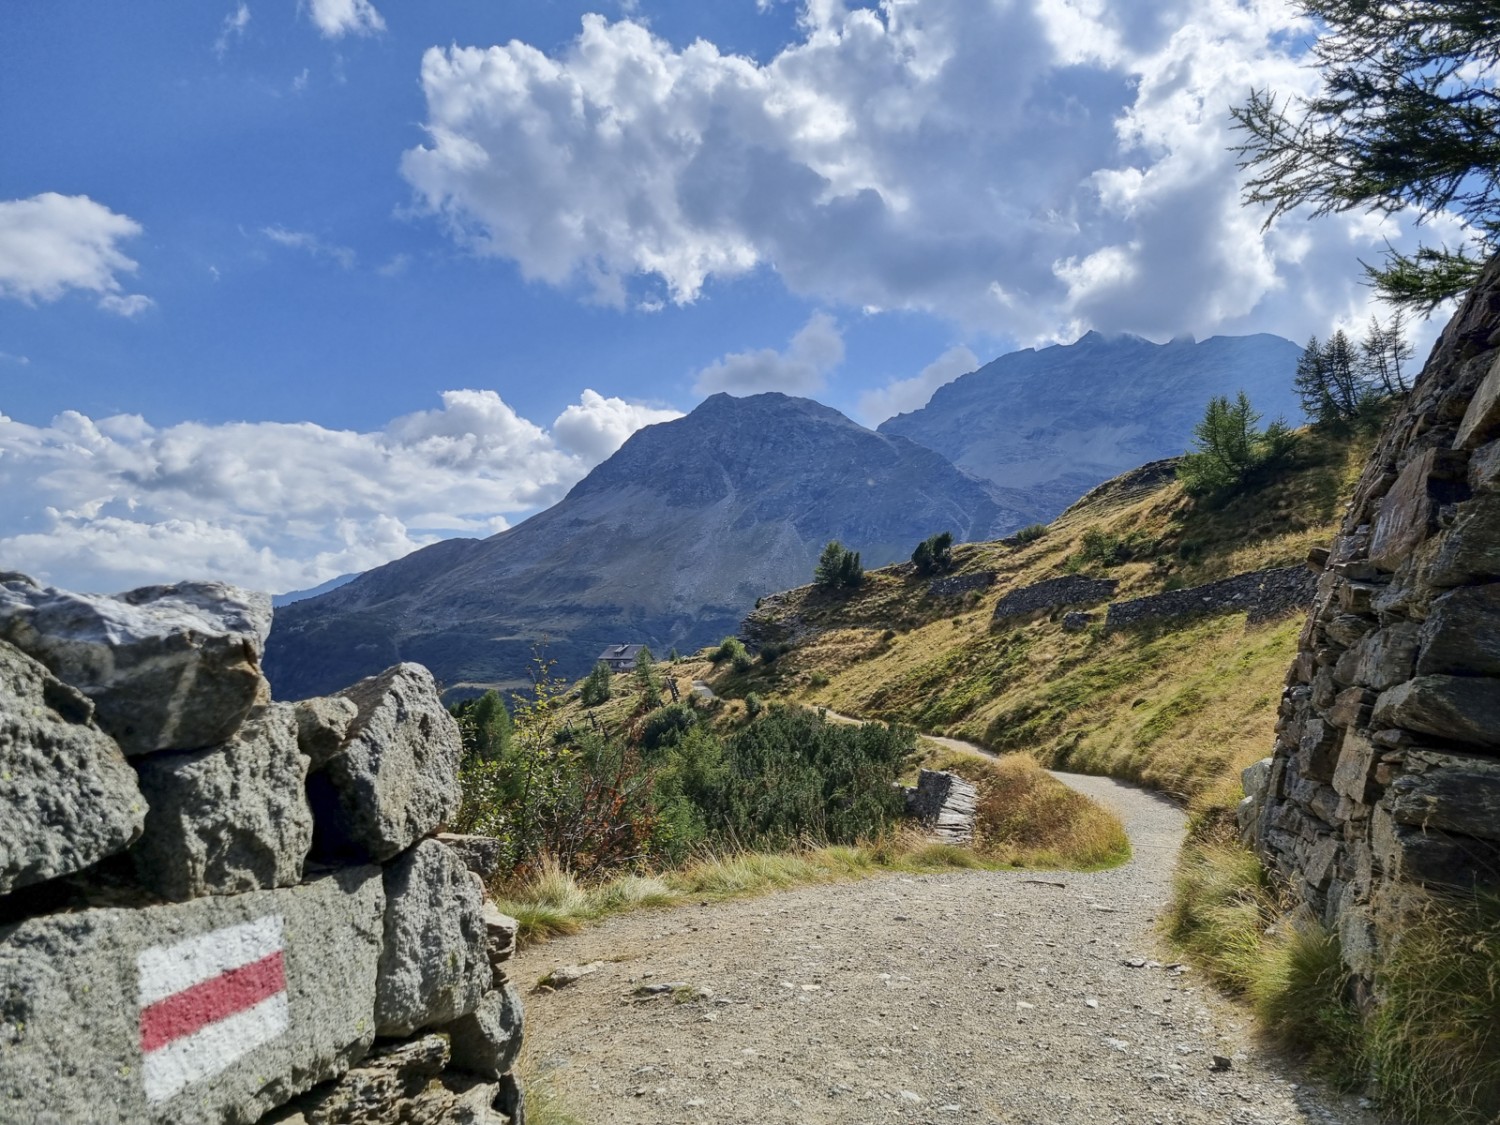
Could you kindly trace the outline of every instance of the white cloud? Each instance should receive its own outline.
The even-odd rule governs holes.
[[[568,406],[553,422],[552,434],[563,449],[591,463],[597,463],[612,455],[634,432],[646,426],[681,418],[681,412],[631,403],[616,397],[604,397],[589,388],[582,392],[579,403]]]
[[[338,574],[374,567],[442,537],[493,534],[523,515],[553,502],[638,427],[678,415],[587,392],[555,421],[553,434],[521,417],[493,391],[460,390],[443,393],[441,407],[402,416],[375,433],[333,430],[309,423],[183,424],[159,428],[132,414],[94,420],[71,410],[38,427],[0,416],[0,569],[18,569],[73,588],[115,590],[149,582],[215,577],[275,591],[310,587]]]
[[[338,38],[347,34],[362,35],[372,35],[385,30],[385,22],[370,0],[308,0],[308,7],[312,20],[325,38]]]
[[[1308,31],[1279,0],[890,0],[874,8],[806,0],[799,39],[763,64],[700,40],[678,49],[635,20],[586,15],[578,38],[550,54],[526,43],[428,50],[422,62],[429,140],[404,154],[402,168],[419,201],[475,252],[514,260],[529,279],[587,287],[594,299],[641,308],[661,289],[676,303],[694,301],[707,282],[771,268],[798,294],[857,308],[925,310],[977,329],[1039,343],[1092,327],[1156,335],[1273,329],[1298,337],[1367,303],[1356,259],[1378,257],[1386,238],[1410,246],[1409,229],[1352,215],[1261,231],[1262,214],[1241,208],[1228,110],[1254,87],[1305,91],[1316,73],[1304,65]]]
[[[844,343],[836,322],[826,313],[817,311],[793,337],[784,353],[768,348],[750,352],[729,354],[699,371],[694,386],[695,392],[706,395],[722,391],[737,395],[748,395],[768,391],[779,391],[795,395],[810,395],[822,389],[828,374],[844,359]]]
[[[311,233],[291,230],[278,226],[262,228],[263,235],[280,246],[300,250],[316,258],[327,258],[346,270],[352,269],[356,262],[356,253],[352,248],[326,242]]]
[[[101,308],[131,317],[152,303],[148,297],[123,294],[120,275],[135,273],[139,265],[123,253],[118,244],[142,233],[142,225],[85,196],[66,196],[49,191],[23,200],[0,201],[0,298],[13,298],[28,304],[56,301],[73,289],[97,294]]]
[[[221,30],[214,46],[215,54],[222,58],[227,51],[232,41],[243,37],[251,19],[251,13],[247,3],[240,2],[233,11],[226,16],[221,26]]]
[[[919,409],[927,403],[935,390],[960,376],[976,370],[980,365],[978,357],[967,346],[956,346],[949,349],[912,378],[889,381],[885,386],[867,391],[860,396],[857,411],[862,421],[873,427],[897,414]]]

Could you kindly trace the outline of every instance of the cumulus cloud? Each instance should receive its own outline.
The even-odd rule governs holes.
[[[134,273],[139,266],[121,250],[119,244],[142,233],[140,223],[84,196],[66,196],[48,191],[28,199],[0,201],[0,298],[16,299],[28,304],[56,301],[73,289],[96,294],[101,308],[126,316],[133,316],[153,304],[147,296],[124,293],[120,275]]]
[[[768,391],[777,391],[797,395],[809,395],[823,389],[828,374],[844,359],[844,343],[836,322],[826,313],[817,311],[794,336],[785,352],[767,348],[751,352],[729,354],[700,370],[693,386],[697,393],[705,395],[722,391],[741,396]]]
[[[492,390],[445,391],[440,407],[399,417],[375,433],[334,430],[309,423],[182,424],[158,428],[136,414],[95,420],[70,410],[39,427],[0,416],[0,569],[18,569],[64,586],[110,591],[149,582],[213,576],[272,591],[310,587],[339,574],[371,568],[445,536],[492,534],[519,517],[554,501],[638,427],[677,416],[586,391],[547,431],[519,415]]]
[[[331,260],[345,270],[353,269],[356,261],[356,253],[352,248],[327,242],[308,232],[291,230],[278,225],[262,228],[262,234],[277,245],[302,251],[316,258]]]
[[[592,464],[611,456],[637,429],[682,417],[681,412],[631,403],[616,397],[605,397],[587,388],[582,394],[579,403],[568,406],[552,424],[552,434],[562,448]]]
[[[345,35],[372,35],[385,30],[385,24],[381,15],[369,0],[308,0],[308,9],[313,22],[325,38],[339,38]]]
[[[976,370],[980,365],[978,357],[967,346],[954,346],[926,366],[913,378],[889,381],[885,386],[867,391],[860,396],[857,411],[861,419],[873,427],[897,414],[916,410],[926,405],[935,390],[960,376]]]
[[[428,141],[404,154],[402,168],[419,201],[475,252],[514,260],[527,278],[587,288],[594,298],[623,305],[659,291],[678,303],[694,301],[710,278],[730,279],[769,267],[800,295],[862,308],[923,310],[1029,342],[1071,337],[1087,326],[1157,335],[1274,329],[1299,337],[1340,315],[1361,315],[1368,299],[1355,259],[1410,240],[1402,224],[1351,216],[1260,230],[1261,214],[1241,209],[1228,111],[1255,86],[1304,91],[1316,77],[1303,56],[1310,32],[1280,0],[887,0],[876,8],[806,0],[799,39],[763,64],[699,40],[678,49],[637,20],[585,16],[579,36],[551,54],[516,40],[503,46],[432,48],[422,58]]]

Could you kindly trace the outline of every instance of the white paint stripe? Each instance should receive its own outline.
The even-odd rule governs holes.
[[[250,1008],[207,1026],[192,1035],[172,1042],[143,1057],[144,1088],[148,1102],[157,1103],[171,1097],[188,1085],[220,1073],[241,1057],[285,1032],[290,1023],[288,995],[281,992]]]
[[[148,948],[137,955],[139,1005],[143,1007],[225,972],[262,959],[282,948],[282,916],[272,915],[251,921],[223,928],[169,945]]]

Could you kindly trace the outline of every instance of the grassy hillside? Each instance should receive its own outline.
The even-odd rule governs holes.
[[[1211,503],[1187,497],[1166,466],[1149,466],[1098,487],[1030,542],[1005,541],[957,546],[953,574],[996,573],[993,586],[953,597],[931,597],[927,580],[905,564],[876,571],[851,595],[829,594],[809,586],[764,599],[755,616],[762,636],[791,638],[790,650],[743,670],[704,664],[678,666],[683,676],[702,675],[722,696],[790,699],[868,718],[900,721],[1003,751],[1025,751],[1047,765],[1126,777],[1188,799],[1232,783],[1233,770],[1268,753],[1277,701],[1301,623],[1294,617],[1247,629],[1243,613],[1103,632],[1101,605],[1086,629],[1066,631],[1061,610],[996,624],[991,619],[996,601],[1012,591],[1070,573],[1117,579],[1116,600],[1196,585],[1263,567],[1299,564],[1310,548],[1331,540],[1341,506],[1361,463],[1360,442],[1306,432],[1292,462],[1226,502]]]

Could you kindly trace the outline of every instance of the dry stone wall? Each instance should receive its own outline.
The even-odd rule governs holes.
[[[1495,261],[1445,330],[1408,400],[1390,422],[1364,472],[1334,544],[1311,559],[1319,573],[1316,599],[1286,683],[1273,756],[1246,771],[1241,830],[1308,909],[1339,932],[1345,960],[1364,980],[1398,939],[1406,913],[1426,889],[1500,887],[1500,262]]]
[[[992,622],[999,622],[1037,612],[1047,611],[1066,606],[1093,605],[1111,598],[1119,583],[1115,580],[1073,575],[1049,579],[1011,592],[1001,597],[994,607]]]
[[[1170,591],[1110,604],[1106,616],[1106,629],[1111,630],[1137,624],[1214,613],[1247,612],[1247,624],[1253,625],[1298,610],[1306,610],[1315,596],[1316,578],[1304,565],[1249,572],[1195,587]]]
[[[511,1070],[522,1041],[522,1001],[505,976],[517,925],[485,900],[484,883],[498,859],[497,841],[439,834],[457,808],[460,737],[425,667],[405,663],[324,699],[274,703],[259,666],[272,616],[268,598],[211,582],[149,588],[114,597],[73,594],[0,572],[0,1013],[0,1121],[57,1125],[249,1123],[491,1125],[524,1120],[523,1096]]]

